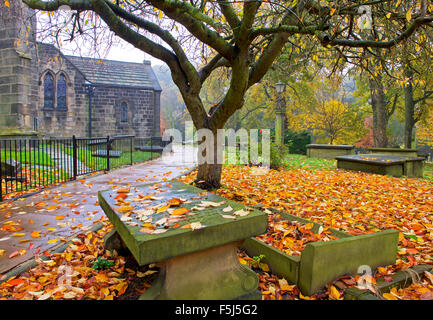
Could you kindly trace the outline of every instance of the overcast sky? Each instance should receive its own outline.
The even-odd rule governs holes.
[[[112,46],[109,53],[106,57],[106,59],[122,61],[135,62],[141,63],[145,60],[151,60],[152,65],[160,65],[164,63],[154,58],[129,44],[123,44],[122,47]]]

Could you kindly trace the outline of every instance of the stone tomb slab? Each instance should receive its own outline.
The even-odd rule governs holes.
[[[306,146],[307,150],[307,156],[312,158],[333,159],[337,156],[349,155],[354,154],[354,145],[338,145],[316,144],[309,144]]]
[[[211,299],[234,299],[261,298],[257,291],[258,277],[253,271],[239,263],[236,251],[245,239],[264,233],[267,227],[267,215],[263,212],[247,208],[241,204],[177,181],[171,181],[160,184],[150,184],[132,188],[126,201],[143,197],[143,201],[131,201],[130,206],[134,207],[129,220],[124,222],[115,199],[116,195],[115,191],[101,191],[98,195],[100,205],[114,226],[123,243],[132,253],[139,265],[157,263],[161,268],[159,277],[149,289],[142,295],[141,299]],[[186,200],[179,207],[190,209],[189,213],[179,216],[180,221],[164,226],[155,223],[169,217],[173,218],[169,211],[150,214],[148,216],[156,227],[157,232],[153,234],[142,233],[143,220],[138,220],[134,210],[145,210],[155,206],[164,206],[172,198]],[[205,210],[197,211],[192,208],[201,206],[202,202],[225,203],[215,207],[205,206]],[[249,213],[232,219],[221,216],[230,215],[240,210]],[[196,226],[201,225],[198,229],[182,228],[182,226]],[[222,212],[228,206],[234,209],[230,212]]]
[[[345,169],[392,176],[399,177],[405,175],[411,177],[422,177],[422,168],[423,158],[419,157],[404,157],[392,155],[376,154],[361,154],[357,155],[349,155],[336,157],[337,161],[337,167],[341,169]]]

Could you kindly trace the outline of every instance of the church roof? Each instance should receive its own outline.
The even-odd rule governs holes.
[[[161,88],[149,61],[145,61],[144,63],[136,63],[83,57],[71,56],[65,56],[74,66],[82,72],[88,81],[95,85],[119,86],[143,88],[148,89],[152,89],[160,92]]]

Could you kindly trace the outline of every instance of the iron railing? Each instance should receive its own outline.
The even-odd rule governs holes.
[[[22,138],[0,139],[0,202],[4,199],[5,195],[18,196],[23,192],[37,190],[53,185],[59,184],[76,179],[81,176],[102,171],[109,171],[116,168],[153,159],[161,154],[163,149],[166,145],[159,137],[143,138],[137,138],[131,134],[121,136],[90,138],[79,138],[74,136],[70,138]]]

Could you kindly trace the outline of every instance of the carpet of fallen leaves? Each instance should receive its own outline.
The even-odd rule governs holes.
[[[393,272],[419,264],[433,264],[433,185],[431,181],[420,179],[401,178],[335,169],[328,170],[284,169],[278,171],[246,166],[225,166],[222,173],[222,188],[216,192],[225,198],[232,199],[247,205],[261,205],[278,209],[323,225],[327,228],[333,228],[357,235],[393,228],[400,231],[398,259],[394,265],[381,268],[376,273],[373,282],[380,277],[388,277],[391,281]],[[277,299],[282,296],[278,291],[278,278],[273,281],[274,294],[270,298]],[[426,282],[420,282],[413,290],[421,286],[423,291],[433,291]],[[189,183],[194,181],[196,172],[192,172],[189,176],[183,177],[182,181]],[[327,292],[337,298],[335,285],[329,284]],[[306,299],[323,299],[322,293]]]
[[[433,300],[433,277],[431,273],[424,271],[424,277],[418,281],[403,289],[392,288],[389,293],[384,293],[383,297],[388,300]]]
[[[285,219],[279,214],[269,213],[268,216],[268,229],[266,233],[256,237],[258,239],[292,256],[300,256],[302,251],[308,243],[318,241],[328,241],[337,239],[336,237],[332,236],[327,228],[322,228],[321,233],[314,233],[310,230],[313,228],[313,223],[308,223],[292,222]]]
[[[37,266],[22,274],[5,282],[0,285],[0,297],[4,299],[35,299],[39,300],[54,299],[101,299],[110,300],[124,293],[127,287],[127,282],[123,276],[124,270],[125,258],[112,253],[104,249],[103,236],[113,228],[110,224],[106,224],[102,229],[97,232],[77,235],[63,253],[53,253],[45,252],[40,255],[36,255]],[[92,269],[92,266],[98,256],[114,262],[114,266],[109,271]],[[42,260],[40,256],[45,256],[49,260]]]
[[[282,219],[271,217],[268,233],[278,240],[287,238],[288,243],[285,248],[292,248],[292,255],[299,254],[307,242],[333,239],[327,234],[327,228],[332,227],[357,235],[389,228],[400,229],[399,258],[395,265],[377,268],[371,281],[373,285],[379,277],[384,277],[386,281],[392,281],[393,272],[418,264],[432,264],[433,216],[433,184],[421,179],[402,179],[338,170],[311,170],[298,169],[271,171],[240,166],[226,166],[223,171],[222,182],[225,186],[216,192],[223,196],[250,205],[261,204],[267,207],[273,207],[308,219],[323,224],[325,228],[320,235],[312,235],[308,224],[294,224]],[[77,234],[64,253],[41,252],[36,254],[37,266],[0,284],[0,299],[113,299],[136,298],[150,286],[150,281],[157,273],[150,265],[141,270],[136,266],[129,268],[127,258],[104,249],[103,237],[112,229],[112,225],[105,221],[105,226],[97,232]],[[304,297],[297,287],[271,273],[268,266],[260,261],[260,257],[248,257],[244,252],[238,252],[241,263],[247,264],[258,273],[260,281],[259,287],[265,300],[296,299],[314,300],[321,299],[342,300],[343,289],[356,285],[359,276],[342,276],[311,297]],[[433,280],[426,274],[421,280],[405,289],[395,290],[382,296],[386,299],[432,299]],[[96,271],[93,267],[98,258],[103,258],[114,264],[110,269]],[[195,178],[193,173],[181,179],[185,182],[192,182]],[[276,245],[279,241],[270,241]]]

